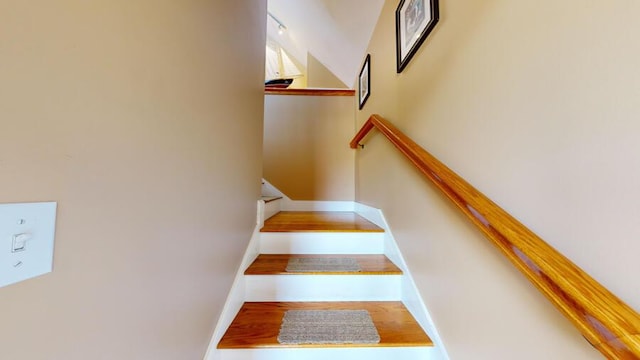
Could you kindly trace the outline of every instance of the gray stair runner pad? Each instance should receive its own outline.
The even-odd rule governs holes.
[[[380,337],[367,310],[287,310],[284,315],[277,341],[282,344],[294,345],[313,344],[376,344],[380,342]]]
[[[361,270],[360,266],[355,258],[317,258],[290,258],[286,270],[288,272],[360,272]]]

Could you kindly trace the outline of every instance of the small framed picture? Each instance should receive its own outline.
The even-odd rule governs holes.
[[[359,92],[358,90],[359,98],[359,109],[362,109],[364,105],[369,97],[370,93],[370,54],[367,55],[359,75]]]
[[[439,19],[439,11],[438,0],[401,0],[396,11],[396,43],[397,73],[401,73],[421,45],[432,31]]]

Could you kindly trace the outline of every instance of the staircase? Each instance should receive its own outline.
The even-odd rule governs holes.
[[[216,349],[208,359],[231,360],[291,360],[295,359],[314,360],[327,359],[372,360],[383,359],[432,360],[441,358],[432,341],[402,302],[403,294],[403,271],[385,256],[385,234],[382,228],[353,212],[281,211],[265,221],[257,240],[259,254],[244,272],[244,302],[217,344]],[[380,339],[363,343],[358,341],[297,340],[293,343],[281,340],[279,336],[285,313],[294,310],[333,310],[341,314],[350,310],[366,311]],[[297,332],[310,336],[318,333],[318,328],[311,326]],[[339,332],[356,324],[346,323],[331,332]]]

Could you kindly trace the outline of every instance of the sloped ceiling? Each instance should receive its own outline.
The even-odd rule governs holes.
[[[268,7],[270,12],[287,27],[287,31],[278,35],[278,25],[273,19],[268,19],[267,33],[270,39],[278,43],[300,63],[306,66],[307,58],[307,53],[310,53],[347,85],[353,86],[370,39],[385,0],[268,0]]]

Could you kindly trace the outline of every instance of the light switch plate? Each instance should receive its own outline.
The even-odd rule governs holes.
[[[40,202],[37,203],[0,204],[0,287],[26,280],[52,271],[57,202]]]

